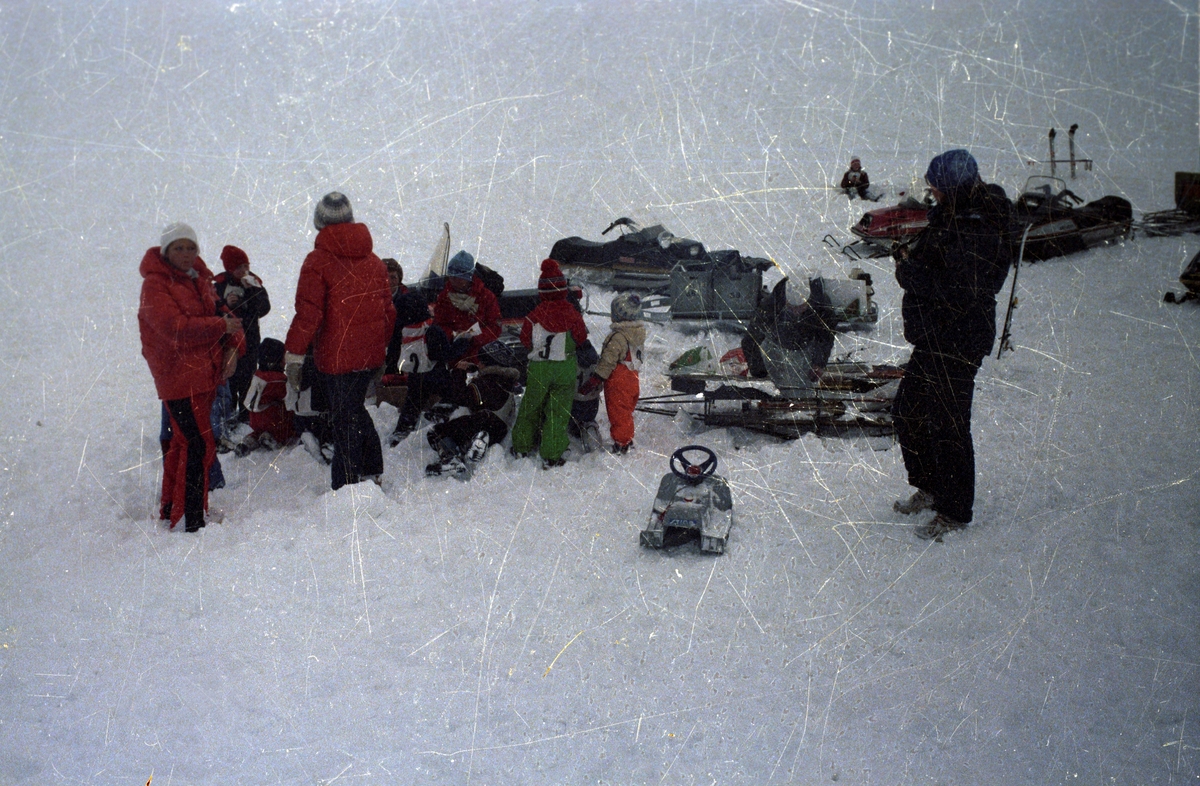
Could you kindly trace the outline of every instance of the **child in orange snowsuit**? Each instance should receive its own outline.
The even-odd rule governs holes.
[[[580,394],[586,394],[603,384],[605,406],[609,421],[614,453],[625,454],[632,446],[635,430],[633,416],[640,394],[639,372],[642,362],[646,332],[645,324],[641,319],[641,300],[636,294],[625,292],[614,297],[611,306],[612,327],[604,341],[599,360],[591,377],[580,387]]]

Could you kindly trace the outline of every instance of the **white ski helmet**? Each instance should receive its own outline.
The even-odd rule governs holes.
[[[635,293],[629,292],[621,292],[614,297],[611,303],[611,318],[613,322],[633,321],[641,319],[641,297]]]

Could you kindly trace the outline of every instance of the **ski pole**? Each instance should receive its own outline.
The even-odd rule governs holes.
[[[1011,336],[1010,331],[1013,313],[1016,306],[1016,288],[1020,265],[1022,260],[1028,234],[1032,226],[1032,223],[1026,225],[1022,237],[1018,257],[1014,266],[1014,271],[1012,287],[1010,293],[1010,298],[1006,313],[1004,324],[997,354],[997,359],[1001,358],[1003,352],[1006,348],[1011,349],[1009,340]]]

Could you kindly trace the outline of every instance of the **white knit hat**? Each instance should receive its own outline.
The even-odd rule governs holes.
[[[194,229],[186,223],[178,222],[171,224],[164,229],[160,239],[160,250],[163,256],[166,255],[168,247],[175,241],[181,239],[190,239],[199,248],[197,236]]]
[[[354,218],[349,200],[344,194],[334,191],[325,195],[316,207],[314,215],[314,226],[318,231],[329,225],[341,223],[354,223]]]

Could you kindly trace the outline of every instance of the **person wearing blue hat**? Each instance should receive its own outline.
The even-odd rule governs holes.
[[[933,157],[924,176],[938,204],[929,211],[929,224],[909,246],[899,247],[894,253],[897,280],[903,291],[902,308],[904,335],[913,348],[893,406],[893,418],[910,484],[917,489],[908,499],[895,502],[894,510],[905,515],[934,510],[934,518],[917,529],[919,538],[940,540],[945,533],[964,528],[973,518],[975,471],[970,422],[975,377],[984,357],[990,353],[995,340],[996,295],[1004,284],[1012,258],[1012,206],[1001,187],[981,180],[975,158],[966,149],[953,149]]]

